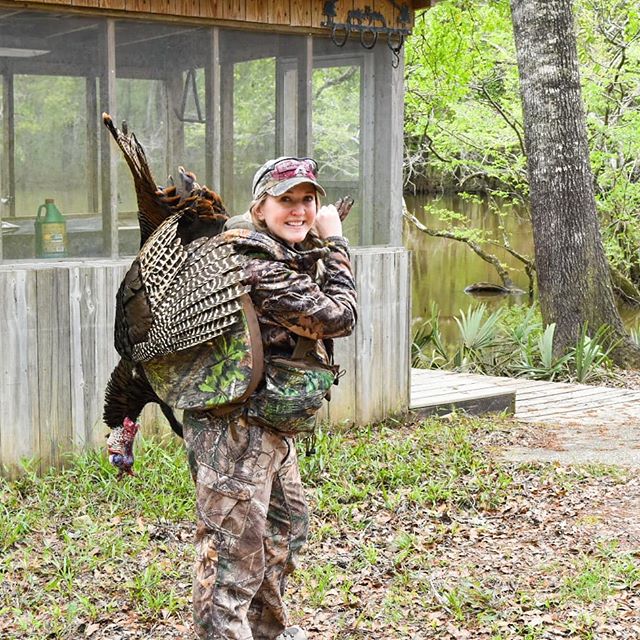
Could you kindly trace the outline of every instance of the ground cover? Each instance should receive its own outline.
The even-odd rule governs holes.
[[[319,640],[357,638],[388,640],[440,638],[504,639],[571,638],[640,638],[640,480],[618,467],[509,464],[499,457],[500,448],[523,437],[525,427],[505,418],[473,419],[455,416],[421,422],[395,421],[360,429],[320,433],[314,455],[300,457],[313,515],[310,544],[288,589],[293,618]],[[139,476],[117,483],[104,455],[92,454],[75,459],[66,470],[39,478],[29,473],[16,482],[0,481],[0,637],[13,639],[90,638],[97,640],[191,638],[189,604],[192,560],[193,502],[191,483],[180,442],[141,441],[137,463]]]

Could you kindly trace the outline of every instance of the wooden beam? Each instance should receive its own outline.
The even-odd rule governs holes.
[[[275,156],[279,157],[284,155],[285,141],[285,110],[286,106],[285,93],[285,85],[287,69],[280,57],[276,57],[275,82]]]
[[[33,268],[29,270],[11,265],[0,268],[0,299],[6,302],[0,306],[0,360],[3,365],[0,369],[0,452],[0,468],[7,469],[10,476],[20,473],[22,460],[38,458],[41,452],[40,441],[40,410],[39,395],[43,393],[49,394],[54,390],[44,386],[39,390],[38,345],[36,283],[37,270]],[[55,332],[48,326],[46,335],[50,336]]]
[[[369,51],[363,56],[363,63],[361,69],[360,102],[360,170],[361,215],[360,219],[359,242],[363,245],[373,245],[374,188],[375,182],[375,103],[375,68],[373,56]]]
[[[445,415],[457,411],[463,411],[470,415],[480,415],[490,413],[504,413],[510,415],[515,414],[516,391],[498,390],[474,394],[454,400],[441,400],[437,401],[425,400],[425,403],[410,409],[413,414],[422,418],[437,415]]]
[[[279,56],[276,59],[276,147],[275,156],[295,156],[297,152],[298,111],[297,104],[297,67],[292,64],[291,60],[285,61]]]
[[[231,211],[236,211],[234,192],[234,165],[235,161],[234,152],[234,66],[231,64],[224,67],[225,71],[221,76],[220,86],[221,104],[220,117],[221,139],[220,168],[220,189],[225,198],[225,202]]]
[[[14,76],[12,72],[7,69],[3,75],[3,81],[2,86],[4,111],[2,141],[3,139],[2,186],[2,192],[0,196],[7,196],[10,198],[8,203],[4,207],[9,217],[15,217],[16,213],[15,196],[15,115],[14,92]]]
[[[115,155],[111,142],[111,138],[105,126],[100,128],[102,132],[100,149],[101,153],[102,205],[102,226],[104,255],[117,258],[118,252],[117,168]],[[116,69],[115,46],[115,22],[112,18],[104,23],[99,40],[99,56],[101,61],[100,78],[100,111],[106,111],[116,118]]]
[[[184,85],[181,71],[179,69],[169,68],[164,79],[166,98],[167,146],[165,175],[174,175],[177,165],[181,163],[184,156],[184,125],[176,113],[181,113],[183,93],[186,90]]]
[[[35,312],[38,338],[37,356],[38,380],[38,388],[48,392],[36,395],[39,406],[39,435],[41,462],[41,470],[45,470],[52,466],[60,466],[63,461],[63,453],[73,450],[71,403],[70,350],[69,276],[66,269],[40,269],[35,272],[36,278],[37,304]]]
[[[395,246],[402,246],[402,201],[403,119],[403,76],[404,70],[403,57],[400,56],[398,67],[394,68],[392,64],[393,53],[380,43],[372,51],[374,60],[375,98],[373,129],[374,172],[372,222],[373,236],[371,240],[373,244],[388,244]]]

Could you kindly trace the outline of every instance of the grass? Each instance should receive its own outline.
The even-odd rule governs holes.
[[[640,585],[638,553],[610,534],[595,534],[607,521],[601,510],[618,486],[623,494],[630,477],[618,468],[599,466],[568,468],[555,465],[508,465],[492,457],[487,444],[496,436],[507,437],[516,425],[501,419],[474,419],[457,416],[411,424],[393,421],[354,430],[320,431],[314,455],[299,458],[313,516],[309,546],[288,592],[297,620],[315,625],[317,638],[357,637],[360,632],[379,640],[408,639],[419,628],[429,638],[450,637],[448,628],[467,629],[473,638],[543,638],[551,627],[578,638],[599,637],[594,630],[616,618],[618,600],[637,592]],[[38,477],[28,469],[19,480],[0,482],[0,638],[77,638],[89,630],[93,639],[126,637],[181,638],[189,638],[194,494],[182,445],[175,439],[165,442],[140,440],[135,464],[139,475],[119,483],[102,452],[75,457],[65,470]],[[589,505],[567,522],[564,504]]]
[[[307,483],[313,487],[316,507],[323,513],[352,521],[357,505],[366,500],[375,499],[389,509],[397,508],[400,504],[432,507],[446,502],[461,506],[489,508],[498,504],[503,500],[511,480],[499,467],[493,465],[483,452],[472,445],[471,436],[474,429],[474,422],[461,419],[453,422],[435,420],[423,422],[409,437],[393,422],[364,429],[357,434],[320,432],[316,439],[316,452],[314,456],[301,458],[301,470]]]
[[[75,458],[65,471],[52,471],[41,478],[30,472],[14,482],[1,481],[0,536],[0,619],[12,619],[16,630],[42,635],[23,637],[68,637],[81,622],[89,624],[126,607],[150,619],[186,608],[189,589],[176,590],[176,571],[167,568],[171,565],[181,566],[190,552],[188,544],[178,548],[151,541],[152,535],[162,523],[181,523],[193,518],[193,494],[182,447],[175,441],[159,446],[157,442],[143,440],[139,443],[136,463],[140,476],[119,483],[115,481],[113,470],[103,454],[93,453]]]

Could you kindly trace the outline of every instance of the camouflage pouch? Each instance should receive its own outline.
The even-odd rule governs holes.
[[[316,359],[311,353],[315,341],[300,338],[292,359],[276,357],[265,359],[264,386],[251,397],[248,404],[248,416],[253,422],[287,435],[311,434],[314,430],[317,412],[328,395],[332,386],[338,379],[338,366],[326,364]],[[306,353],[300,358],[300,351],[305,349]]]

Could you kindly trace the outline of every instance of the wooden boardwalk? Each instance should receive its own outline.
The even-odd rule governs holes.
[[[594,425],[612,423],[640,424],[640,391],[606,387],[552,382],[457,373],[439,370],[411,369],[411,409],[422,414],[445,413],[454,407],[466,410],[471,413],[480,413],[492,411],[506,411],[514,413],[516,418],[525,422],[546,422],[556,424],[568,424],[577,422]]]

